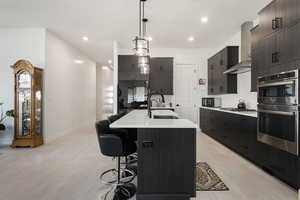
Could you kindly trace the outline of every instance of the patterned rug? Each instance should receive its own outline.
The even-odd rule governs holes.
[[[229,189],[218,176],[211,168],[207,163],[203,162],[199,162],[196,167],[197,173],[196,181],[196,185],[197,191],[229,191]]]

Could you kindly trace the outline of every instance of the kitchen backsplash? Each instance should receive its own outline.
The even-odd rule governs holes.
[[[222,107],[237,107],[237,105],[240,99],[242,99],[245,101],[247,108],[252,109],[256,109],[257,107],[257,93],[255,92],[250,92],[251,88],[251,72],[245,72],[247,73],[238,74],[238,82],[237,86],[238,88],[238,92],[237,94],[233,94],[219,95],[217,96],[222,98]]]

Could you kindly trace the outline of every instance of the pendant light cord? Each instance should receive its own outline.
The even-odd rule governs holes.
[[[145,3],[143,0],[142,6],[143,12],[142,10],[143,15],[142,13],[143,27],[143,34],[142,36],[144,39],[145,35],[145,20],[144,22],[145,16],[145,10],[144,9],[145,5],[144,7]]]
[[[142,1],[140,0],[139,3],[139,37],[141,37],[142,33],[142,26],[141,28],[142,22]]]

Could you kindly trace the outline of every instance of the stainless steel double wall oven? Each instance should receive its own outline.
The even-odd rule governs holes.
[[[292,71],[281,73],[258,78],[258,130],[257,137],[259,141],[293,154],[298,155],[299,151],[299,109],[299,70]]]

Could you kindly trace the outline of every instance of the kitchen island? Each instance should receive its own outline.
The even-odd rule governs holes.
[[[196,133],[197,125],[186,119],[180,119],[176,113],[168,110],[158,110],[152,111],[152,118],[150,119],[147,114],[147,110],[134,110],[109,126],[112,128],[122,128],[137,129],[138,137],[138,165],[137,200],[186,200],[196,196],[195,165],[196,167]]]

